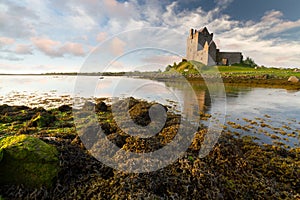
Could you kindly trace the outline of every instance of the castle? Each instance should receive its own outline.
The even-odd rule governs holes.
[[[198,61],[206,65],[229,65],[237,63],[239,63],[242,61],[243,57],[241,52],[220,52],[219,48],[218,50],[215,43],[213,40],[213,33],[209,33],[208,29],[205,27],[197,31],[198,30],[190,29],[190,33],[187,39],[187,46],[186,59],[189,60],[193,60]]]

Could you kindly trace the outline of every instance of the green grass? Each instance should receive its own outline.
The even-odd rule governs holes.
[[[220,72],[222,76],[261,76],[267,74],[275,78],[286,78],[290,76],[300,76],[300,72],[296,72],[292,69],[269,68],[265,67],[258,67],[256,68],[241,64],[238,64],[230,66],[205,66],[201,63],[197,65],[197,67],[191,62],[186,61],[182,61],[176,65],[170,66],[168,70],[164,73],[171,73],[175,71],[176,71],[184,75],[195,74],[199,74],[199,70],[202,74],[215,74],[216,72]]]
[[[300,74],[299,72],[294,72],[293,69],[289,69],[269,68],[262,68],[258,67],[257,69],[245,66],[218,66],[218,68],[219,72],[223,75],[231,75],[235,76],[246,75],[254,75],[254,76],[258,75],[262,75],[266,74],[274,76],[279,78],[283,78],[291,76],[299,76]]]

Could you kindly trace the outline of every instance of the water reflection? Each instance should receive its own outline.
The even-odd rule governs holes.
[[[200,112],[201,111],[209,111],[210,105],[211,107],[211,102],[210,98],[209,93],[206,86],[201,83],[201,84],[196,83],[198,82],[190,82],[190,84],[193,90],[191,90],[189,86],[185,84],[181,84],[183,83],[179,81],[168,81],[166,82],[165,83],[166,87],[170,88],[177,93],[179,93],[182,98],[180,99],[184,100],[183,104],[184,102],[185,107],[189,107],[188,103],[188,99],[191,99],[195,94],[198,104]]]
[[[255,88],[230,86],[226,86],[226,102],[227,111],[225,129],[242,135],[249,135],[257,137],[259,143],[268,143],[281,142],[288,147],[299,146],[300,134],[300,91],[294,91],[292,92],[281,89]],[[180,81],[174,81],[160,82],[151,80],[130,78],[126,77],[105,77],[101,80],[97,77],[83,77],[87,80],[81,92],[82,97],[93,99],[95,97],[125,97],[131,95],[137,98],[144,98],[151,101],[157,101],[163,104],[167,104],[180,111],[186,108],[185,113],[193,113],[194,108],[189,99],[193,99],[193,95],[196,94],[197,103],[200,111],[211,112],[212,108],[212,103],[207,88],[203,82],[195,81],[190,82],[193,89],[192,91],[188,85]],[[43,106],[48,108],[55,107],[61,104],[72,104],[76,76],[62,76],[58,77],[46,76],[0,76],[0,104],[19,105],[26,105],[34,107]],[[85,89],[93,87],[92,93],[87,93]],[[97,83],[94,85],[88,84],[90,80]],[[142,89],[135,90],[137,87]],[[210,113],[213,115],[219,113]],[[276,139],[270,139],[271,137]]]

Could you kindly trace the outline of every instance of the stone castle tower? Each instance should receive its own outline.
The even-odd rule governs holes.
[[[215,43],[213,40],[213,33],[209,33],[208,29],[205,27],[197,31],[198,30],[190,29],[190,33],[187,39],[187,49],[186,56],[187,60],[193,60],[198,61],[206,65],[229,65],[241,62],[243,57],[241,52],[220,52],[219,48],[218,50]]]

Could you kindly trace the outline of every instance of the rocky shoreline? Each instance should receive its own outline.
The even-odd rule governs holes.
[[[82,142],[75,127],[73,111],[70,106],[64,105],[54,109],[48,110],[41,108],[31,108],[24,106],[13,106],[1,105],[0,110],[0,141],[10,136],[18,136],[22,135],[34,137],[57,149],[57,156],[60,170],[50,186],[29,187],[25,184],[1,183],[0,192],[0,198],[9,199],[295,199],[300,198],[300,148],[285,149],[279,146],[269,145],[258,145],[250,136],[237,137],[231,132],[225,129],[214,148],[209,155],[199,159],[198,154],[208,129],[204,127],[199,128],[185,155],[170,165],[154,172],[140,173],[127,173],[119,171],[105,165],[94,158]],[[108,139],[119,147],[124,150],[138,153],[143,152],[155,151],[171,141],[176,134],[180,120],[179,116],[168,110],[166,124],[160,132],[151,138],[145,139],[136,138],[125,133],[119,129],[112,115],[111,105],[106,104],[102,99],[93,103],[89,102],[85,104],[86,110],[93,111],[97,115],[99,124],[106,134]],[[153,103],[130,98],[129,108],[131,117],[137,124],[146,125],[150,122],[148,112]],[[2,144],[3,157],[0,162],[0,166],[5,164],[6,151]],[[205,120],[209,116],[202,114],[200,119]]]
[[[247,73],[245,72],[240,74],[236,73],[224,72],[220,72],[220,76],[217,79],[218,83],[222,81],[225,85],[232,86],[232,85],[237,86],[258,87],[267,88],[280,88],[290,90],[300,90],[300,78],[295,76],[277,76],[273,74]],[[167,82],[172,81],[176,81],[180,77],[185,77],[189,81],[196,81],[200,83],[205,85],[204,75],[206,80],[213,80],[217,77],[213,74],[185,74],[187,75],[176,73],[153,73],[151,74],[142,74],[136,77],[155,80]],[[291,81],[291,77],[293,77],[293,81]]]
[[[272,77],[272,76],[265,74],[267,75],[257,76],[245,76],[247,75],[239,76],[222,76],[222,79],[217,79],[219,83],[222,80],[225,86],[251,87],[271,88],[275,88],[291,90],[300,90],[300,82],[296,83],[287,81],[289,77],[281,78]],[[191,76],[187,76],[187,80],[189,81],[193,81],[202,82],[205,86],[205,82],[201,75],[193,75]],[[155,80],[166,81],[170,81],[170,78],[162,77],[158,77],[160,76],[154,78]],[[206,77],[206,79],[214,79],[214,77]]]

